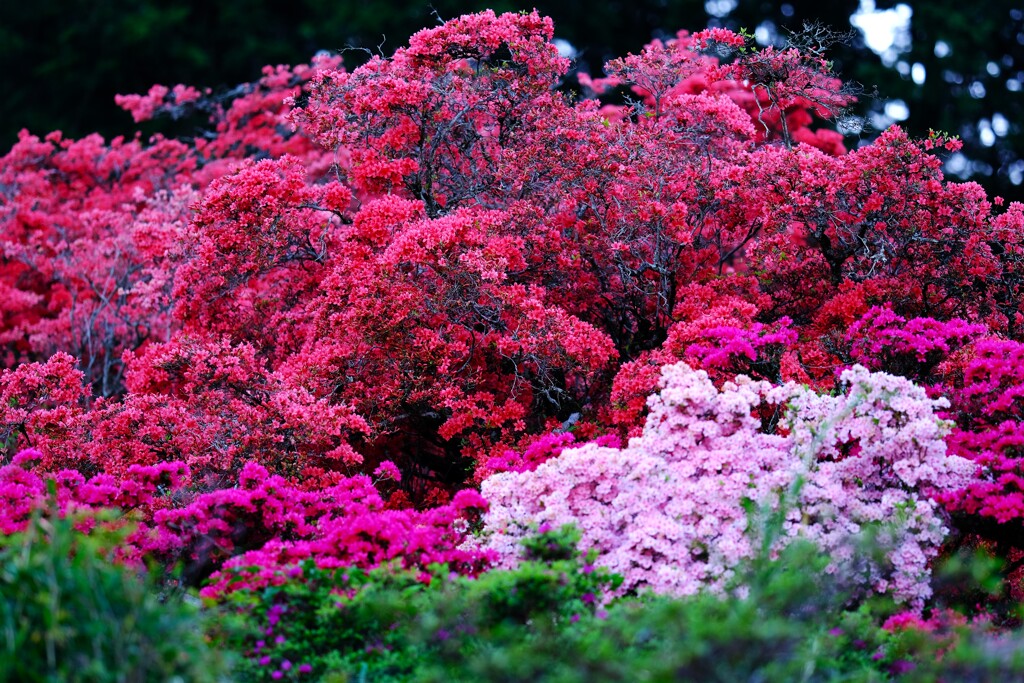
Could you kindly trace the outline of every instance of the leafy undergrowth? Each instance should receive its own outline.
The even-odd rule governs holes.
[[[925,617],[882,597],[858,598],[857,584],[881,542],[869,534],[856,541],[849,562],[838,565],[810,542],[792,543],[781,552],[759,555],[743,565],[725,590],[677,598],[651,593],[615,598],[623,578],[594,565],[597,553],[579,554],[580,532],[569,526],[528,535],[522,543],[522,561],[515,570],[493,570],[473,579],[453,573],[443,564],[416,573],[397,567],[319,569],[311,560],[291,568],[280,585],[235,591],[228,600],[198,608],[179,592],[156,586],[141,573],[108,562],[121,540],[111,534],[83,535],[55,514],[35,518],[26,533],[8,536],[0,549],[0,589],[5,605],[0,624],[4,637],[3,680],[34,681],[520,681],[937,681],[1011,680],[1024,674],[1024,631],[997,626],[990,618],[965,617],[964,594],[998,591],[1001,585],[989,557],[949,563],[939,573],[957,584],[961,600],[939,600]],[[759,518],[768,527],[781,518],[770,513]]]

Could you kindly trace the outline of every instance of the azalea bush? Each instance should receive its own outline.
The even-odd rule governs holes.
[[[179,579],[215,603],[266,590],[332,591],[337,570],[370,577],[379,566],[419,574],[436,565],[486,586],[490,570],[522,571],[519,542],[545,525],[574,524],[595,565],[621,576],[615,597],[725,595],[757,557],[808,543],[829,558],[821,573],[859,566],[847,607],[884,596],[927,620],[947,594],[936,590],[932,570],[943,557],[980,551],[999,565],[1003,590],[962,609],[1012,628],[1024,565],[1021,463],[1024,207],[942,176],[942,158],[961,142],[939,131],[917,140],[895,126],[869,144],[850,144],[835,128],[858,93],[831,71],[824,31],[797,37],[789,47],[759,47],[751,36],[718,28],[657,40],[569,83],[550,20],[534,12],[498,15],[487,10],[421,30],[403,47],[348,71],[339,56],[319,55],[306,65],[266,67],[258,79],[221,93],[163,84],[116,100],[140,122],[165,117],[206,121],[193,137],[109,139],[23,132],[0,166],[0,534],[23,534],[53,488],[58,514],[76,519],[77,534],[123,534],[110,558],[126,567],[180,568]],[[779,535],[760,536],[751,511],[782,519]],[[849,538],[871,533],[879,551],[860,557]]]
[[[749,505],[774,506],[786,517],[786,536],[808,538],[840,559],[847,539],[870,525],[887,524],[894,541],[887,570],[871,571],[866,588],[888,592],[919,607],[930,594],[927,563],[937,554],[947,531],[939,507],[929,497],[958,490],[970,481],[974,464],[962,457],[947,455],[943,437],[949,426],[933,414],[936,401],[905,379],[870,373],[858,365],[840,377],[850,387],[845,396],[828,397],[794,385],[780,387],[743,378],[717,389],[705,373],[681,364],[665,367],[660,394],[652,396],[645,431],[624,449],[589,445],[566,450],[531,471],[497,474],[483,481],[482,492],[492,505],[484,520],[484,544],[514,562],[516,541],[535,524],[579,524],[586,546],[599,549],[602,564],[625,576],[624,589],[689,594],[726,585],[737,566],[756,552],[757,532],[749,528]],[[756,413],[763,408],[784,412],[774,433],[767,433]]]

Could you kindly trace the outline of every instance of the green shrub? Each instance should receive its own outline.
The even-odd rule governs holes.
[[[620,600],[602,611],[565,628],[550,629],[543,638],[518,637],[514,631],[505,631],[482,646],[449,648],[417,671],[417,681],[539,681],[564,683],[594,681],[620,682],[665,681],[866,681],[886,679],[867,649],[859,656],[846,656],[835,628],[842,596],[823,572],[824,561],[813,547],[794,544],[776,561],[759,569],[758,576],[747,577],[747,590],[741,595],[700,595],[679,599],[657,596]],[[458,604],[439,606],[446,617],[454,620]],[[878,628],[865,619],[866,630],[874,635]]]
[[[320,680],[333,683],[406,681],[446,683],[450,681],[564,682],[607,681],[879,681],[888,679],[887,643],[895,637],[877,626],[891,608],[882,602],[845,612],[853,581],[825,571],[828,561],[812,544],[793,543],[778,558],[750,563],[738,584],[744,588],[728,595],[700,595],[682,599],[654,596],[620,599],[605,605],[607,592],[618,585],[618,578],[593,565],[594,555],[582,559],[576,549],[580,534],[569,527],[537,534],[524,542],[524,561],[513,571],[492,571],[474,579],[452,576],[442,566],[425,576],[390,568],[322,570],[307,562],[277,587],[237,592],[225,607],[220,638],[247,656],[237,673],[241,681]]]
[[[238,591],[224,607],[217,638],[246,655],[236,672],[239,681],[323,681],[327,683],[373,683],[405,681],[416,683],[499,682],[509,683],[772,682],[976,681],[1021,679],[1024,670],[1021,633],[997,633],[985,623],[971,624],[951,610],[917,617],[883,597],[864,599],[858,574],[873,564],[861,561],[880,541],[869,533],[851,551],[852,559],[836,567],[811,543],[794,542],[777,555],[767,552],[743,565],[731,591],[678,598],[650,595],[605,599],[618,580],[575,551],[580,534],[568,527],[538,534],[524,541],[524,561],[513,571],[494,570],[474,579],[450,575],[443,566],[423,575],[393,568],[324,570],[307,563],[282,578],[281,585],[256,591]],[[963,567],[957,572],[984,578],[984,568]],[[895,614],[892,627],[880,626]]]
[[[223,618],[217,637],[247,656],[236,673],[242,681],[306,680],[343,681],[413,681],[484,651],[503,648],[509,643],[542,643],[581,619],[591,619],[608,588],[617,585],[618,579],[591,564],[593,557],[581,559],[575,548],[580,535],[570,528],[546,532],[529,542],[526,561],[514,571],[490,571],[475,579],[452,575],[443,565],[421,575],[387,566],[370,571],[351,569],[323,570],[307,562],[280,586],[234,593],[222,610]]]
[[[197,610],[175,594],[158,595],[152,583],[108,558],[123,535],[98,527],[87,535],[74,530],[73,522],[53,514],[35,518],[24,532],[0,538],[0,681],[71,683],[150,683],[166,681],[199,682],[221,680],[222,662],[206,645]]]

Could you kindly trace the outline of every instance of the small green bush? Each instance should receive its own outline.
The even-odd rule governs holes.
[[[247,660],[235,671],[241,681],[307,680],[342,681],[407,681],[424,679],[480,652],[504,648],[510,643],[541,643],[580,620],[592,618],[608,589],[617,585],[619,579],[592,565],[592,558],[581,558],[576,550],[579,533],[569,527],[540,534],[526,548],[526,561],[514,571],[491,571],[473,579],[450,574],[445,566],[434,567],[431,572],[418,574],[387,567],[366,571],[355,568],[324,571],[308,561],[281,585],[256,591],[237,591],[225,606],[218,638],[245,654]]]
[[[580,534],[568,527],[540,533],[524,541],[524,561],[514,571],[492,571],[474,579],[451,576],[443,566],[421,575],[391,568],[322,570],[307,562],[276,587],[236,592],[224,609],[220,638],[245,654],[246,660],[236,672],[240,681],[321,680],[330,683],[412,681],[422,683],[458,681],[554,682],[619,681],[887,681],[892,660],[885,649],[896,636],[877,627],[891,607],[881,602],[846,611],[851,581],[825,571],[828,561],[812,544],[794,543],[773,560],[751,562],[737,584],[744,588],[727,595],[701,595],[680,599],[650,595],[607,602],[606,595],[618,585],[618,578],[593,565],[594,555],[582,559],[576,549]]]
[[[152,582],[109,559],[123,535],[98,526],[88,535],[75,530],[73,521],[52,514],[35,518],[24,532],[0,538],[0,681],[63,683],[152,683],[168,681],[197,682],[224,680],[218,673],[225,670],[220,657],[207,647],[197,608],[184,602],[179,594],[159,594]]]

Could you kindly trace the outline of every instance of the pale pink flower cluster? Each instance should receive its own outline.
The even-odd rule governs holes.
[[[947,532],[934,495],[959,489],[972,479],[976,465],[963,457],[947,454],[945,438],[953,424],[936,418],[935,409],[949,407],[945,399],[929,400],[924,389],[901,377],[869,371],[858,365],[841,375],[850,388],[844,396],[819,395],[807,390],[798,391],[790,400],[788,420],[794,453],[810,462],[799,500],[799,518],[791,520],[789,532],[809,537],[842,561],[852,551],[847,539],[869,523],[884,523],[891,572],[874,573],[869,580],[876,591],[890,593],[917,606],[930,596],[928,561],[935,556]]]
[[[743,560],[751,556],[755,534],[743,504],[748,500],[769,506],[779,504],[780,494],[793,491],[798,475],[803,483],[789,510],[783,538],[808,537],[841,561],[850,551],[849,537],[871,522],[896,523],[885,531],[890,540],[890,569],[874,568],[866,586],[918,605],[929,594],[928,565],[947,531],[929,495],[962,486],[974,467],[967,460],[946,454],[943,438],[949,426],[933,414],[939,404],[907,380],[855,367],[841,376],[850,389],[843,396],[823,396],[793,384],[778,386],[741,377],[717,390],[706,374],[681,363],[662,368],[661,392],[649,398],[650,413],[642,435],[622,450],[590,444],[567,450],[531,471],[498,473],[483,481],[482,493],[491,505],[479,544],[498,553],[504,566],[516,564],[520,539],[541,524],[577,524],[583,535],[581,547],[598,549],[601,565],[625,576],[622,592],[646,590],[689,595],[703,588],[720,591]],[[781,410],[783,428],[766,434],[761,420]]]

